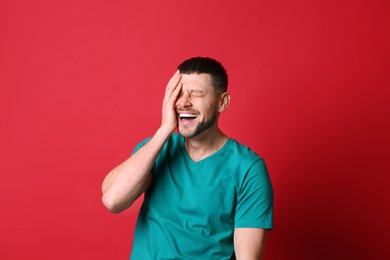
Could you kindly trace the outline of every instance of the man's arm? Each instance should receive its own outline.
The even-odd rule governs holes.
[[[181,76],[178,70],[170,80],[167,85],[163,102],[161,126],[150,140],[132,156],[111,171],[105,178],[102,185],[102,202],[111,212],[118,213],[130,207],[139,196],[148,189],[152,181],[151,169],[158,154],[166,141],[175,129],[177,125],[177,119],[175,108],[175,103],[182,86],[180,82]]]
[[[266,229],[256,228],[235,228],[234,235],[234,247],[237,260],[261,260],[263,254],[266,237],[268,231]]]

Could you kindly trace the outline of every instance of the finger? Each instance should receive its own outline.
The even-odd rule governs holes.
[[[177,81],[177,78],[181,77],[180,72],[178,69],[175,73],[170,79],[167,84],[166,90],[168,90],[172,88],[174,86],[175,86],[174,82]]]
[[[173,77],[171,79],[168,85],[168,87],[169,89],[174,88],[176,87],[181,78],[181,74],[178,72],[176,73],[175,73]]]
[[[179,98],[181,90],[182,90],[183,83],[181,82],[180,81],[177,85],[177,87],[169,94],[171,95],[167,96],[167,100],[166,98],[167,105],[168,103],[170,107],[174,105],[178,98]]]
[[[173,91],[175,91],[181,79],[181,74],[179,74],[174,76],[172,81],[171,83],[167,88],[166,94],[171,95]]]
[[[171,95],[173,100],[176,101],[182,89],[183,84],[184,83],[180,82],[176,85],[178,86],[173,90],[172,95]]]
[[[182,82],[178,82],[175,89],[172,91],[172,96],[177,97],[175,96],[179,95],[180,92],[183,87],[183,83]]]

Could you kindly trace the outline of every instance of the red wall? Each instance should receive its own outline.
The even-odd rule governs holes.
[[[275,229],[269,236],[264,259],[389,259],[388,236],[390,231],[388,201],[390,193],[389,168],[389,56],[390,36],[389,2],[384,0],[340,1],[283,0],[265,1],[104,1],[71,0],[65,1],[15,1],[0,1],[0,161],[1,167],[0,210],[0,259],[96,259],[128,259],[134,226],[139,204],[119,215],[110,214],[101,204],[100,185],[107,172],[126,158],[137,142],[154,133],[160,122],[160,108],[165,84],[181,61],[192,56],[210,56],[222,61],[230,75],[231,105],[221,118],[221,125],[228,135],[248,145],[266,159],[275,190]]]

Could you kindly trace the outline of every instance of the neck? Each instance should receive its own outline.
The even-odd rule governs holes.
[[[214,129],[209,129],[195,137],[185,139],[185,145],[187,152],[193,161],[199,161],[207,157],[221,149],[229,138],[224,134],[217,128]]]

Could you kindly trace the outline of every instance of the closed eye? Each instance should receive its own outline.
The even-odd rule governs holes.
[[[193,90],[190,90],[190,94],[194,96],[201,96],[205,93],[203,91],[195,89],[191,89]]]

